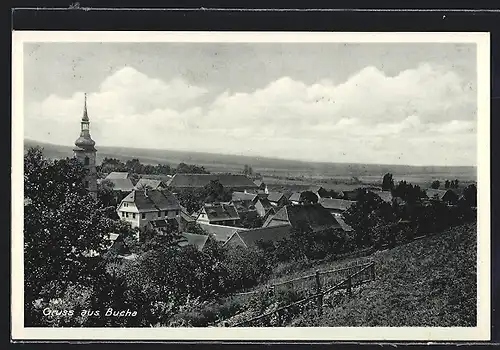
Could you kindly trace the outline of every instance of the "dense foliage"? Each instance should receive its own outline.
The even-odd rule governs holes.
[[[111,158],[105,157],[98,169],[99,172],[105,174],[115,171],[116,172],[127,172],[137,174],[166,175],[172,175],[178,173],[209,174],[209,172],[202,166],[186,164],[181,162],[177,167],[173,167],[167,164],[161,164],[155,165],[147,164],[143,164],[137,159],[127,160],[125,163],[115,158]]]

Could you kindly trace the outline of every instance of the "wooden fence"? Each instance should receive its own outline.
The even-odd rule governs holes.
[[[324,304],[325,297],[339,290],[346,290],[348,296],[352,296],[354,287],[375,279],[375,264],[372,262],[353,272],[341,280],[327,287],[322,284],[321,274],[318,270],[314,276],[314,289],[312,289],[312,294],[288,305],[280,307],[276,309],[242,322],[233,325],[233,327],[242,327],[246,326],[250,327],[269,326],[278,327],[282,326],[299,314],[309,310],[314,309],[320,314],[322,313]],[[348,267],[345,272],[347,275]]]

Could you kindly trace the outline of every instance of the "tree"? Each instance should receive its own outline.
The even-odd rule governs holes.
[[[471,207],[476,207],[477,205],[477,188],[475,184],[471,184],[464,188],[463,192],[463,196],[466,203]]]
[[[108,207],[113,207],[116,209],[117,203],[118,205],[116,198],[113,188],[114,188],[114,183],[109,180],[104,179],[100,183],[98,187],[97,195],[98,201],[101,207],[105,208]]]
[[[445,182],[445,189],[449,189],[450,187],[450,182],[451,181],[447,180]]]
[[[34,306],[36,300],[47,302],[55,298],[63,297],[68,286],[78,283],[86,285],[92,284],[92,280],[97,273],[88,267],[92,260],[88,253],[103,253],[107,248],[109,234],[113,229],[113,221],[107,218],[99,209],[97,204],[88,193],[83,182],[87,172],[78,160],[69,158],[52,162],[44,158],[41,148],[29,148],[24,158],[24,192],[26,204],[24,210],[25,321],[27,325],[38,325],[41,319]]]
[[[205,203],[222,202],[226,202],[231,200],[231,193],[223,187],[223,185],[217,180],[213,180],[204,187],[205,200],[204,201]]]
[[[393,189],[392,194],[395,197],[399,197],[408,203],[414,203],[418,201],[422,198],[426,197],[425,191],[421,189],[418,185],[413,185],[403,180],[399,182],[397,186]]]
[[[394,187],[394,183],[393,176],[391,173],[387,173],[383,176],[382,185],[382,190],[392,190]]]
[[[305,204],[316,204],[318,201],[318,196],[314,193],[311,191],[305,191],[301,193],[300,197],[301,201]]]
[[[431,188],[435,189],[439,189],[440,185],[440,181],[438,180],[434,180],[431,185]]]

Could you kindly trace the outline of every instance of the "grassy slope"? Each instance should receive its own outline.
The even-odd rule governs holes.
[[[353,298],[334,308],[326,309],[322,317],[309,319],[302,322],[309,326],[471,326],[476,326],[476,228],[475,223],[454,228],[447,232],[413,242],[389,251],[381,252],[374,256],[377,268],[377,280],[359,289]]]

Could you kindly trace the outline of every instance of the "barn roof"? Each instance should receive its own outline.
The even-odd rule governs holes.
[[[218,180],[223,187],[230,188],[244,188],[249,189],[253,188],[256,189],[257,187],[254,182],[245,175],[237,174],[175,174],[173,178],[169,181],[168,186],[176,188],[201,188],[207,185],[214,180]]]
[[[270,192],[267,197],[268,200],[272,202],[277,202],[283,198],[284,196],[284,194],[279,192]]]
[[[318,203],[323,207],[330,210],[347,210],[352,205],[357,202],[353,201],[340,199],[325,198],[321,198]]]
[[[113,185],[113,190],[116,191],[129,192],[133,190],[134,186],[130,178],[107,178],[104,180],[110,181]]]
[[[206,232],[213,237],[214,237],[214,239],[218,241],[223,242],[227,241],[236,231],[241,231],[246,229],[236,227],[210,224],[199,222],[198,225]]]
[[[431,188],[426,190],[426,194],[429,199],[431,199],[435,197],[436,195],[441,201],[446,196],[444,195],[448,195],[451,193],[452,196],[457,197],[459,196],[455,192],[450,189],[443,190],[441,189],[433,189]]]
[[[184,231],[181,235],[186,239],[179,243],[180,246],[192,245],[196,247],[199,251],[202,251],[209,237],[208,235],[203,235],[185,232]]]
[[[289,198],[290,201],[295,201],[299,202],[301,199],[301,193],[299,192],[294,192]]]
[[[226,241],[225,245],[229,244],[234,243],[238,244],[240,242],[246,247],[250,247],[255,245],[258,241],[262,241],[266,242],[271,241],[276,242],[281,240],[290,236],[291,230],[290,225],[282,225],[278,226],[264,227],[261,228],[251,229],[243,231],[237,231]]]
[[[128,172],[111,172],[104,178],[107,179],[128,179],[130,176]]]

